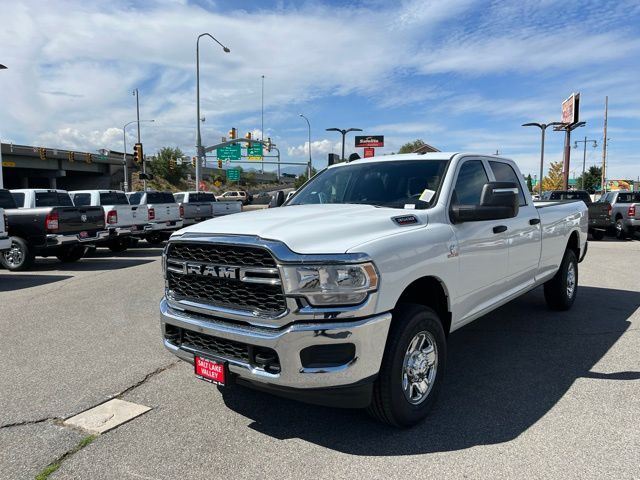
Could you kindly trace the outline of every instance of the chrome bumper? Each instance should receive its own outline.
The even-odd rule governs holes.
[[[301,389],[333,387],[353,384],[376,375],[380,368],[392,316],[389,312],[364,319],[341,322],[295,323],[281,329],[274,329],[244,326],[215,320],[211,318],[171,308],[164,297],[160,304],[160,311],[163,339],[167,324],[220,338],[255,346],[270,348],[277,352],[281,369],[279,373],[270,373],[259,367],[234,359],[216,355],[217,358],[228,361],[230,372],[251,382]],[[303,368],[300,356],[301,349],[311,346],[332,344],[351,343],[355,345],[355,357],[345,365],[320,368]],[[185,361],[194,363],[194,351],[184,349],[165,339],[164,344],[167,349]]]
[[[79,234],[60,235],[56,234],[47,234],[46,239],[46,246],[56,246],[63,245],[71,243],[92,243],[94,242],[108,239],[110,235],[108,230],[102,230],[104,231],[99,231],[93,236],[84,238],[80,238]]]
[[[153,222],[146,225],[143,232],[149,233],[147,232],[166,231],[171,231],[183,228],[183,220],[175,221],[175,225],[166,225],[166,222]]]

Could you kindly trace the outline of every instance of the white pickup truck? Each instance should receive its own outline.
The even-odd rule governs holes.
[[[148,210],[148,224],[143,234],[136,234],[136,237],[143,238],[152,245],[157,245],[161,244],[163,240],[167,239],[171,233],[183,227],[183,221],[180,214],[179,206],[176,202],[171,192],[164,192],[149,191],[145,192],[131,192],[126,194],[131,205],[145,206]]]
[[[495,156],[439,152],[384,156],[333,165],[313,177],[282,207],[216,219],[181,230],[171,236],[164,253],[165,295],[159,307],[165,348],[194,365],[196,377],[221,385],[238,384],[312,403],[366,409],[379,420],[397,426],[414,425],[427,415],[442,385],[447,359],[448,334],[540,285],[551,310],[570,309],[578,292],[578,265],[587,252],[588,208],[580,201],[534,204],[515,162]]]
[[[146,230],[150,229],[147,205],[130,205],[125,192],[116,190],[81,190],[69,192],[75,206],[100,206],[104,208],[105,223],[110,235],[104,244],[113,252],[121,252],[126,250],[130,244],[129,240],[132,234],[142,233]]]
[[[189,191],[187,192],[178,192],[173,194],[180,207],[181,215],[186,226],[215,217],[242,212],[242,203],[235,201],[218,201],[213,193],[209,192],[201,192]]]
[[[0,208],[0,252],[8,250],[11,248],[11,242],[8,231],[9,231],[8,217],[4,212],[4,208]]]

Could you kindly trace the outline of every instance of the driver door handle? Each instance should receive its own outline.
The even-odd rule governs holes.
[[[538,218],[533,218],[529,220],[529,224],[532,225],[536,225],[540,223],[540,219]]]
[[[507,231],[507,226],[503,225],[501,225],[493,227],[493,233],[496,234],[501,233]]]

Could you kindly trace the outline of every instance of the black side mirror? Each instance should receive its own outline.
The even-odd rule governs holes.
[[[471,221],[496,220],[516,217],[519,210],[519,204],[518,185],[512,182],[489,182],[484,185],[482,191],[479,205],[452,205],[450,211],[450,217],[453,223],[459,223]]]

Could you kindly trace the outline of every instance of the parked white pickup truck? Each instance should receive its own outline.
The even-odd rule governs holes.
[[[439,152],[384,156],[333,165],[313,177],[283,207],[212,220],[182,230],[172,235],[164,252],[165,292],[160,309],[164,345],[181,359],[195,364],[195,376],[222,386],[235,383],[313,403],[347,407],[366,407],[380,421],[399,426],[411,426],[426,416],[442,384],[447,360],[447,337],[453,331],[540,285],[551,310],[570,309],[578,292],[578,264],[587,252],[588,209],[582,201],[533,204],[522,175],[513,161],[493,156]]]
[[[132,234],[142,233],[151,228],[149,225],[148,210],[146,205],[130,205],[125,192],[114,190],[83,190],[69,192],[75,206],[102,206],[104,210],[105,224],[109,232],[109,237],[105,244],[112,252],[121,252],[126,250],[130,244],[129,240]]]
[[[179,207],[174,198],[172,192],[159,192],[150,191],[146,192],[128,192],[127,196],[131,205],[147,206],[148,210],[148,227],[143,234],[136,234],[136,236],[143,238],[149,243],[153,245],[159,245],[173,232],[183,227],[183,221],[180,215]]]
[[[235,201],[218,201],[213,193],[209,192],[201,192],[189,191],[187,192],[180,192],[174,193],[174,197],[180,206],[181,210],[181,215],[186,226],[215,217],[242,212],[242,203]]]

